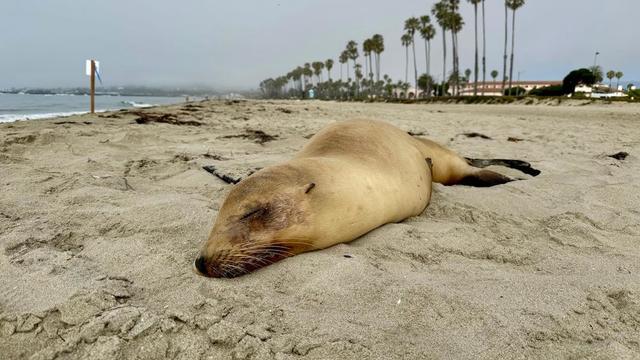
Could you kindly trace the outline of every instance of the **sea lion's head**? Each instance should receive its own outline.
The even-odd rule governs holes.
[[[220,277],[229,278],[239,276],[286,258],[313,248],[309,235],[313,226],[311,222],[311,201],[316,184],[291,166],[283,165],[264,169],[254,174],[235,185],[223,203],[209,237],[194,264],[195,268],[200,274],[210,277]]]

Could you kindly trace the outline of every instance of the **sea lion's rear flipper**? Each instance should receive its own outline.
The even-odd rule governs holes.
[[[483,168],[488,166],[495,165],[503,166],[515,169],[520,171],[524,173],[535,177],[542,172],[532,167],[530,163],[523,161],[519,160],[505,159],[479,159],[465,158],[469,165],[479,168]]]
[[[462,185],[478,187],[490,187],[503,184],[510,182],[515,180],[506,176],[490,170],[477,170],[471,174],[464,177],[455,185]]]

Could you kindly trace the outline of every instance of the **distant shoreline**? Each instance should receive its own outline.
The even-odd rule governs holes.
[[[143,97],[178,97],[193,96],[198,97],[215,96],[217,95],[205,94],[190,94],[174,93],[152,92],[147,93],[131,92],[96,92],[95,96],[120,96]],[[40,91],[27,90],[25,91],[13,91],[1,90],[0,94],[23,95],[36,95],[59,96],[88,96],[90,95],[89,91],[73,92]]]
[[[0,123],[29,120],[44,119],[84,114],[89,113],[89,96],[81,95],[70,95],[28,94],[21,95],[15,94],[0,94]],[[96,99],[96,106],[97,112],[136,108],[147,108],[152,106],[177,104],[185,101],[185,97],[166,97],[126,96],[102,96]]]
[[[96,96],[138,96],[161,97],[184,97],[188,96],[193,97],[213,97],[225,94],[226,92],[206,87],[152,87],[131,85],[133,86],[100,86],[96,88]],[[0,88],[0,94],[50,95],[69,95],[81,96],[90,94],[90,89],[86,87],[12,87],[10,88]]]

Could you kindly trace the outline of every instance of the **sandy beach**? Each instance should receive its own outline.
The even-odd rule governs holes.
[[[0,352],[3,359],[491,359],[640,359],[640,104],[589,104],[568,101],[560,105],[419,105],[284,101],[210,101],[147,109],[0,124]],[[356,118],[385,120],[407,131],[429,137],[469,157],[523,159],[543,172],[535,179],[504,167],[492,169],[524,179],[494,188],[447,187],[436,184],[431,204],[424,213],[398,224],[388,224],[348,244],[295,256],[241,278],[209,279],[193,274],[192,264],[231,185],[202,169],[213,165],[217,173],[237,180],[260,168],[286,160],[327,123]],[[621,152],[630,154],[624,161],[607,156]],[[487,137],[466,137],[474,131]]]

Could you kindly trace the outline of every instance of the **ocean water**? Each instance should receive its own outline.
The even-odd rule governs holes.
[[[54,95],[4,94],[0,92],[0,122],[8,122],[20,120],[24,120],[39,119],[80,114],[89,112],[90,100],[90,96]],[[147,107],[155,105],[160,105],[180,103],[185,101],[185,98],[165,97],[109,96],[96,96],[95,101],[96,111],[116,110],[137,107]]]

